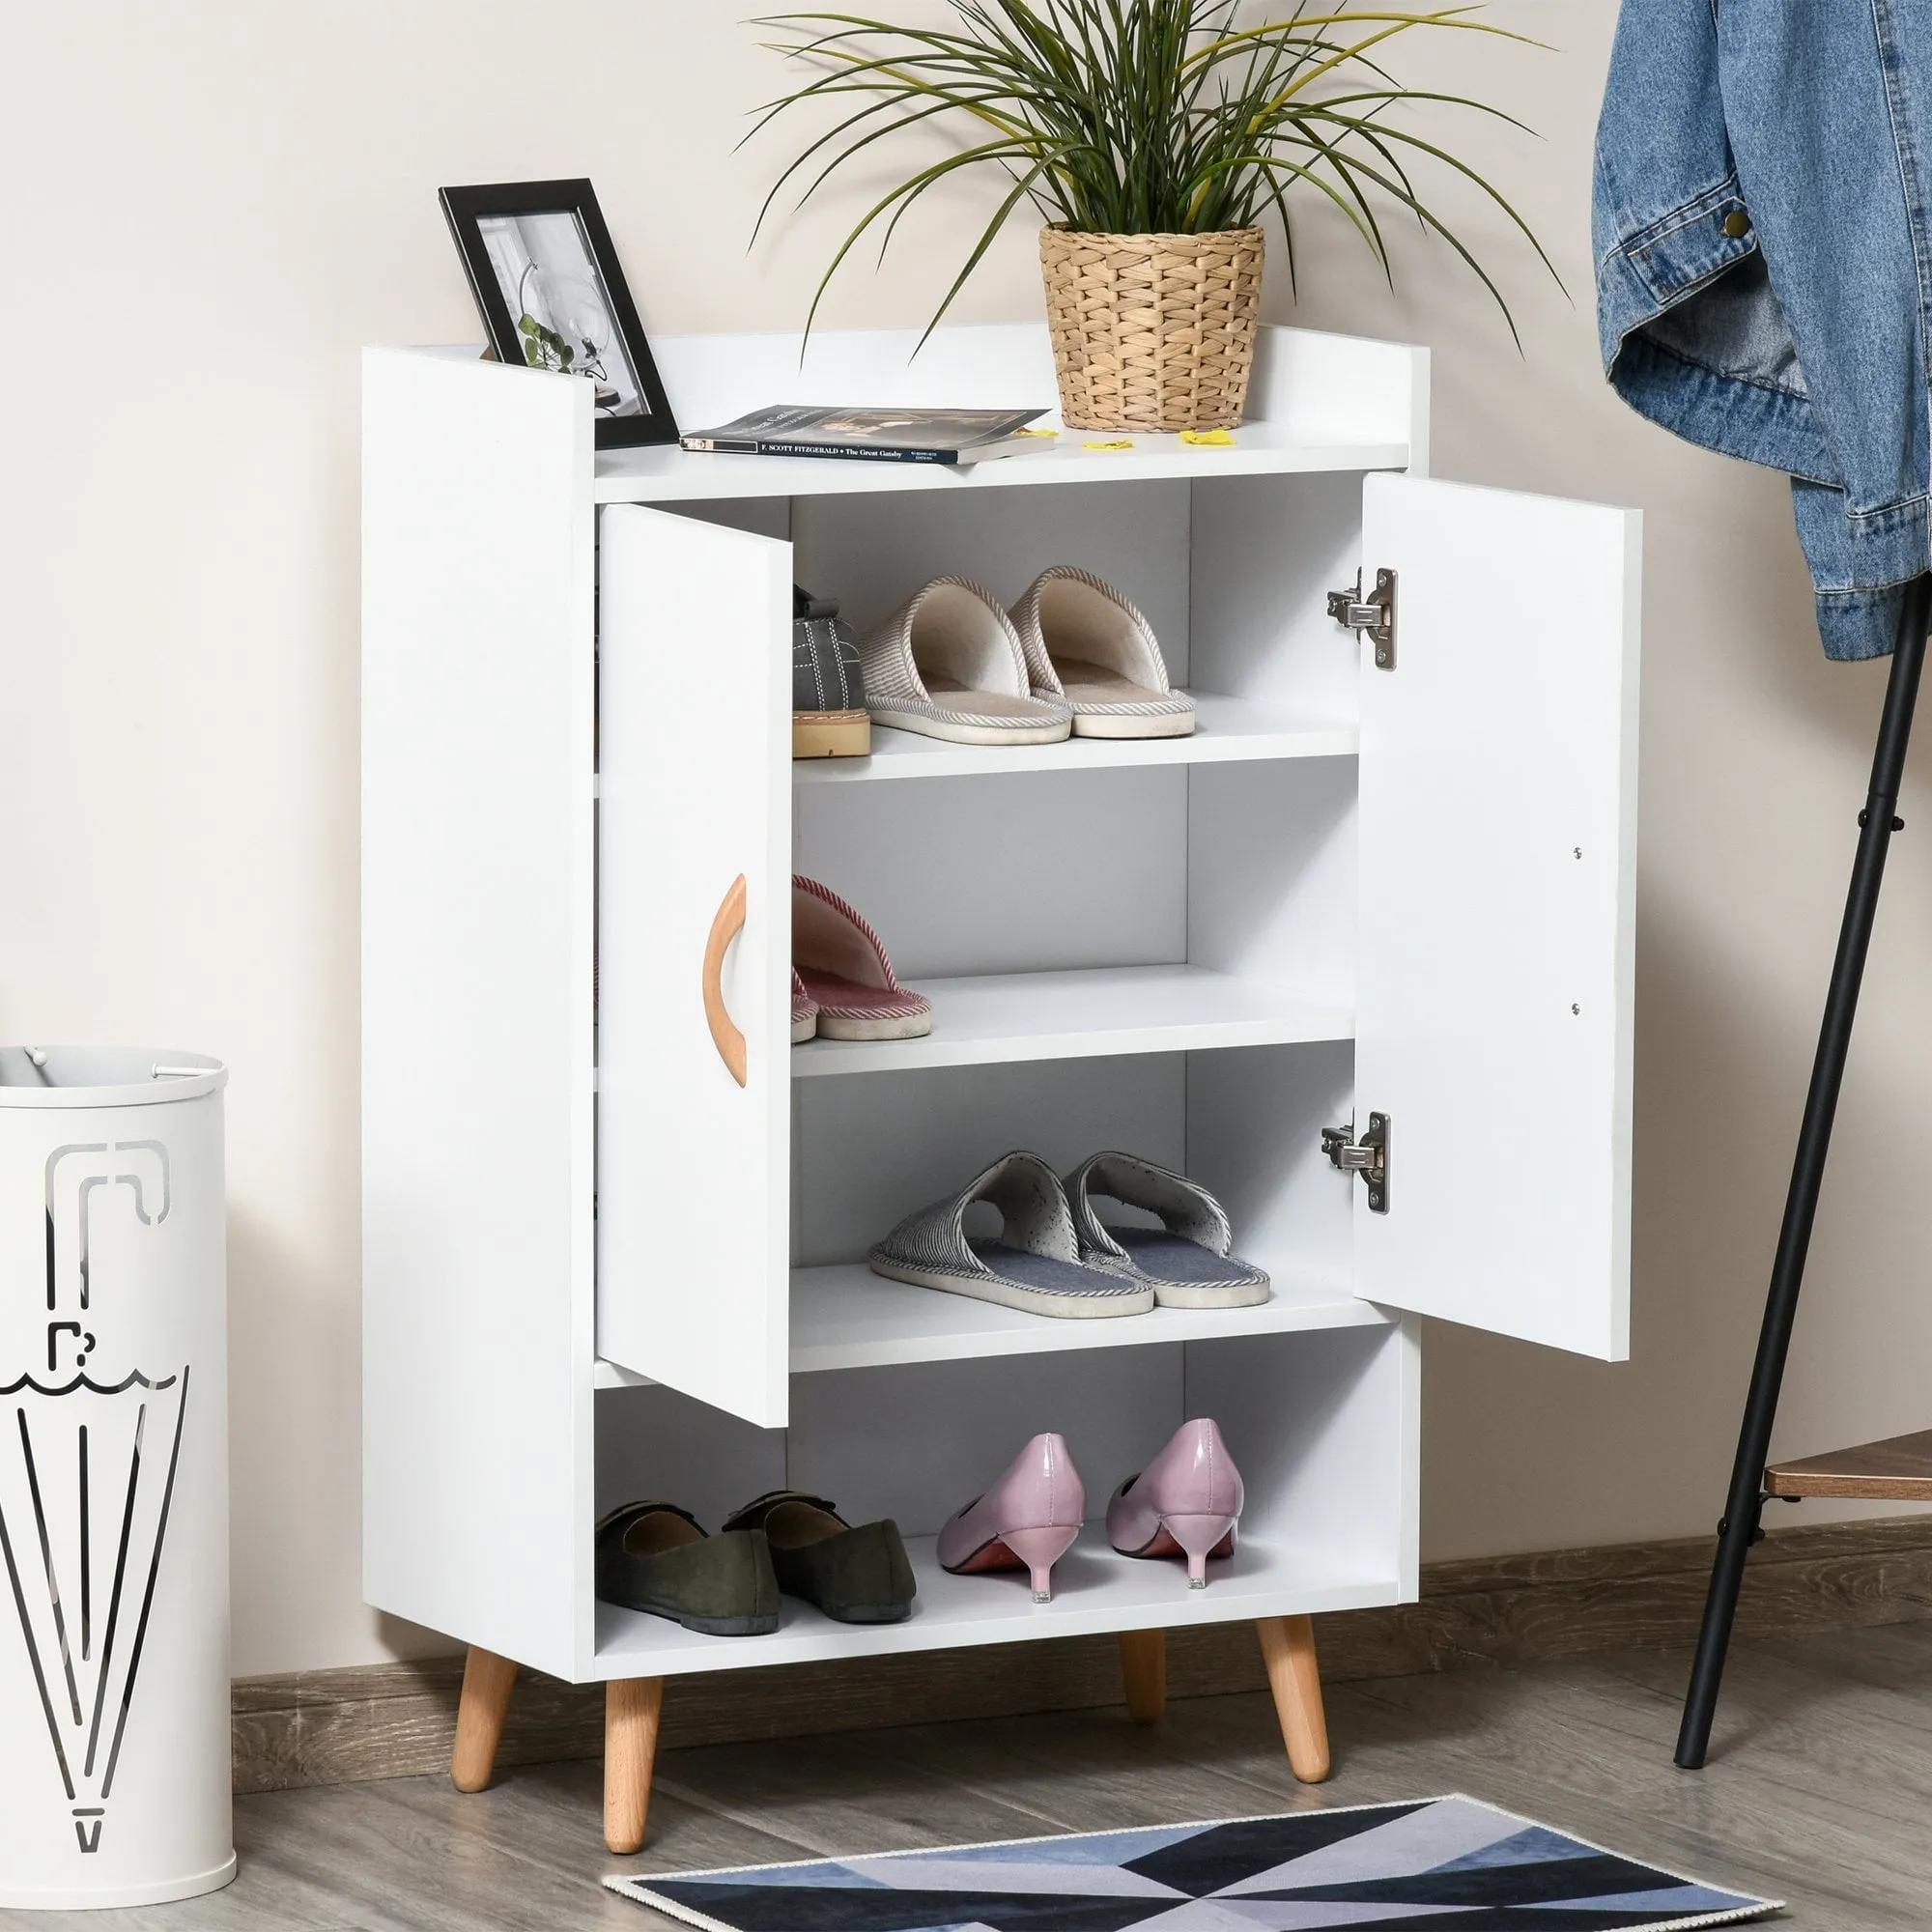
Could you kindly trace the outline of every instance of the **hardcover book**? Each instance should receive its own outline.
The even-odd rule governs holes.
[[[754,411],[724,426],[681,437],[682,447],[694,451],[962,465],[1012,453],[1029,446],[1016,433],[1046,412],[1042,411],[866,409],[777,404]]]

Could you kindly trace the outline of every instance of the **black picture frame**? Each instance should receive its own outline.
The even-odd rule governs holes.
[[[590,181],[579,179],[441,187],[439,197],[496,355],[501,362],[581,374],[599,384],[595,445],[600,449],[672,444],[680,435]],[[518,259],[524,263],[513,289],[507,280]]]

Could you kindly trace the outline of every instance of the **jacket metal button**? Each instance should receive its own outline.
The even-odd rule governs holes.
[[[1748,234],[1752,224],[1747,213],[1740,209],[1727,213],[1722,223],[1722,232],[1729,238],[1740,239]]]

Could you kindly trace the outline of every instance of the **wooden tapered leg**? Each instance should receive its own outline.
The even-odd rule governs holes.
[[[605,1829],[608,1849],[613,1854],[630,1855],[641,1849],[644,1839],[663,1704],[664,1679],[611,1680],[607,1688],[605,1779]]]
[[[1120,1640],[1127,1707],[1134,1723],[1154,1724],[1162,1716],[1166,1692],[1166,1633],[1161,1630],[1121,1633]]]
[[[481,1792],[491,1781],[518,1671],[516,1663],[474,1645],[468,1652],[451,1765],[451,1778],[459,1790],[468,1793]]]
[[[1290,1764],[1298,1780],[1309,1783],[1324,1781],[1330,1774],[1331,1761],[1312,1618],[1300,1616],[1259,1620],[1256,1625]]]

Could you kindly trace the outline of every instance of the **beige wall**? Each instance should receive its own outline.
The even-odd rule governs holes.
[[[149,1040],[217,1051],[231,1061],[237,1670],[347,1663],[431,1641],[364,1611],[356,1586],[355,349],[364,342],[471,339],[475,323],[434,200],[439,183],[587,173],[596,180],[647,325],[658,331],[793,326],[833,230],[823,219],[748,254],[749,222],[781,147],[732,154],[745,113],[779,78],[733,5],[596,0],[551,12],[497,0],[330,0],[300,10],[223,0],[70,0],[9,10],[0,85],[10,354],[0,442],[0,1037]],[[1519,111],[1548,136],[1464,135],[1552,245],[1576,306],[1506,255],[1527,356],[1440,249],[1404,243],[1397,297],[1346,249],[1329,213],[1306,204],[1301,308],[1274,275],[1275,315],[1435,345],[1438,472],[1639,503],[1649,511],[1634,1362],[1610,1370],[1444,1329],[1430,1338],[1426,1547],[1438,1556],[1698,1531],[1716,1517],[1881,675],[1821,665],[1780,483],[1685,449],[1627,415],[1600,385],[1589,319],[1588,148],[1612,18],[1608,0],[1512,1],[1497,12],[1561,46],[1546,56],[1481,42],[1398,56],[1408,77],[1462,80]],[[1916,993],[1932,943],[1917,791],[1881,938],[1787,1413],[1786,1440],[1804,1447],[1921,1425],[1932,1316],[1921,1211],[1932,1022]],[[851,277],[833,319],[918,322],[963,235],[973,196],[944,204],[891,273]],[[961,311],[972,320],[1037,314],[1029,240],[1002,247]],[[1561,611],[1521,624],[1523,650],[1562,649]]]

